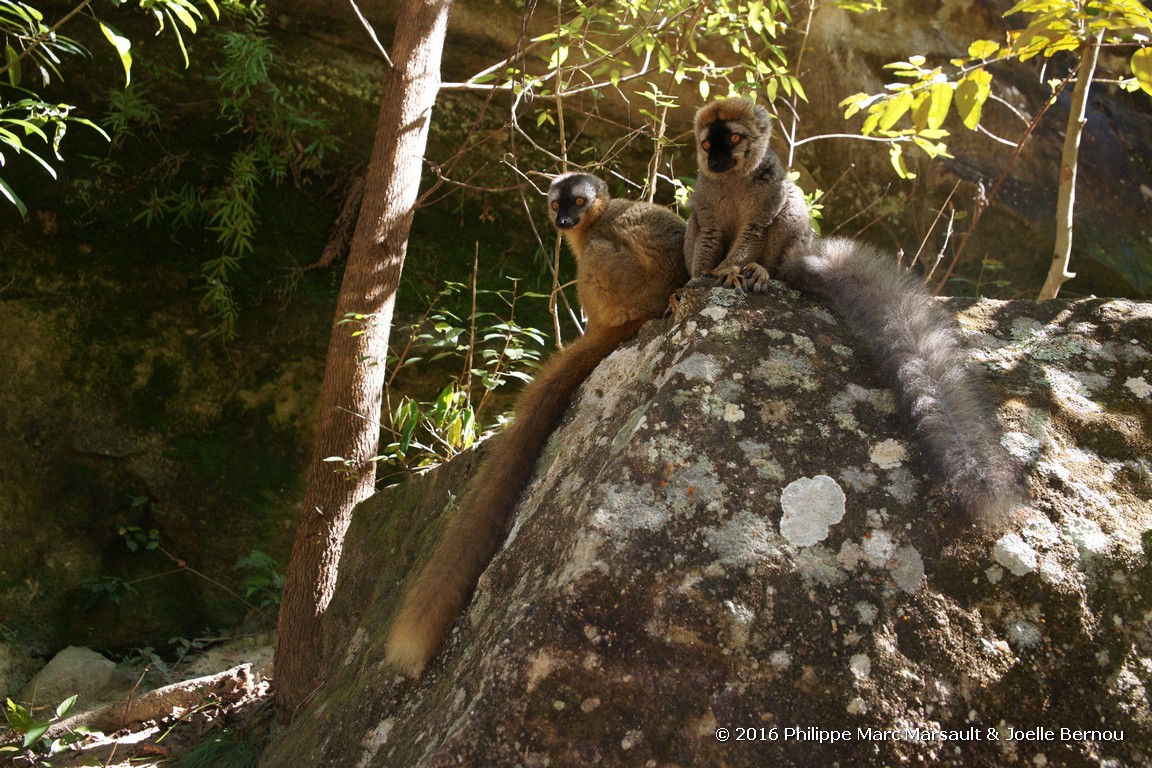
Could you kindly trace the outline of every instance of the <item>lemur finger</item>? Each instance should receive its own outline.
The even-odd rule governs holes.
[[[770,276],[769,272],[760,264],[754,263],[745,266],[742,271],[741,276],[746,284],[750,284],[751,288],[754,293],[766,293]]]

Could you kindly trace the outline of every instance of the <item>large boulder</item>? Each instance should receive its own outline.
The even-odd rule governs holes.
[[[1152,756],[1151,710],[1152,499],[1152,306],[1123,301],[951,302],[999,399],[1006,445],[1029,465],[1032,497],[1014,530],[995,541],[978,536],[930,486],[920,457],[861,340],[818,303],[776,284],[766,297],[692,288],[675,320],[652,324],[604,362],[583,386],[514,513],[512,530],[439,655],[418,681],[405,679],[383,664],[385,634],[409,579],[432,546],[470,467],[470,456],[376,496],[359,507],[350,528],[327,626],[328,678],[308,708],[265,752],[264,766],[604,765],[631,766],[893,765],[916,761],[955,766],[1145,764]]]

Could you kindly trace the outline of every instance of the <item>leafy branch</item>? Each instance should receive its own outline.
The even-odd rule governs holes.
[[[972,42],[967,56],[950,60],[950,70],[942,66],[928,66],[925,56],[915,56],[885,66],[905,82],[888,83],[885,92],[874,94],[859,93],[842,100],[846,120],[863,111],[862,135],[889,141],[892,166],[903,179],[913,177],[904,160],[902,145],[910,142],[932,157],[949,156],[943,139],[950,135],[943,125],[952,110],[969,130],[981,129],[982,109],[991,96],[992,75],[990,65],[1011,61],[1024,62],[1040,55],[1047,59],[1063,52],[1071,53],[1076,61],[1074,83],[1059,176],[1056,242],[1052,263],[1039,299],[1055,298],[1063,283],[1075,275],[1069,271],[1077,168],[1081,134],[1086,123],[1089,88],[1096,77],[1099,50],[1107,45],[1134,49],[1126,61],[1129,75],[1108,81],[1128,91],[1142,90],[1152,96],[1152,48],[1147,47],[1152,35],[1152,11],[1135,0],[1022,0],[1004,13],[1005,17],[1021,13],[1028,17],[1026,28],[1008,32],[1006,45],[985,39]],[[1053,92],[1051,102],[1069,78],[1048,80]]]

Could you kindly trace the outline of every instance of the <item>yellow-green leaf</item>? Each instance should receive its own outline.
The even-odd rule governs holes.
[[[710,90],[710,85],[706,79],[701,79],[699,86],[699,92],[702,100],[707,101]]]
[[[123,66],[126,78],[125,86],[127,87],[130,83],[130,79],[132,62],[132,57],[130,52],[131,46],[131,41],[117,32],[111,27],[101,21],[99,25],[104,35],[117,51]]]
[[[957,109],[966,127],[970,130],[976,130],[981,118],[982,107],[990,94],[990,84],[993,76],[985,70],[979,69],[972,72],[960,82],[956,90],[955,98]]]
[[[890,160],[895,170],[900,177],[904,179],[912,179],[916,177],[916,174],[911,172],[908,168],[904,159],[901,144],[895,143],[890,146]]]
[[[932,86],[930,90],[929,104],[927,118],[927,128],[932,129],[937,129],[941,127],[951,105],[953,94],[953,86],[949,83],[937,83]]]
[[[1134,53],[1130,61],[1130,66],[1134,75],[1139,83],[1139,87],[1146,93],[1152,96],[1152,49],[1148,48],[1141,48]]]
[[[560,46],[553,52],[548,64],[548,69],[554,70],[560,67],[566,60],[568,58],[569,50],[568,46]]]
[[[970,44],[968,51],[969,56],[973,59],[985,59],[996,53],[1000,47],[998,43],[987,40],[977,40]]]
[[[903,91],[896,96],[889,100],[879,120],[878,126],[882,130],[888,130],[906,113],[912,105],[914,98],[913,94],[909,91]]]

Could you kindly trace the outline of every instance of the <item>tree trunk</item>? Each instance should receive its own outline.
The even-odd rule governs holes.
[[[1097,62],[1102,32],[1086,42],[1081,49],[1076,83],[1073,92],[1063,149],[1059,180],[1056,240],[1053,258],[1047,278],[1038,296],[1039,301],[1056,298],[1062,283],[1075,277],[1075,273],[1069,272],[1073,233],[1076,176],[1081,137],[1086,120],[1088,96]]]
[[[344,536],[354,507],[373,492],[382,392],[390,326],[418,190],[431,113],[440,82],[440,64],[451,0],[407,0],[399,13],[392,48],[394,66],[387,73],[362,203],[340,291],[322,386],[318,428],[300,520],[284,586],[275,651],[275,684],[280,721],[289,722],[320,685],[322,669],[322,621],[335,586]],[[364,323],[340,323],[354,313],[367,316]],[[326,458],[339,456],[345,463],[325,462]]]

